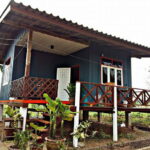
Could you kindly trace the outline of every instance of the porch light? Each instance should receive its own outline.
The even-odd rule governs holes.
[[[50,45],[50,48],[53,49],[54,49],[54,45]]]

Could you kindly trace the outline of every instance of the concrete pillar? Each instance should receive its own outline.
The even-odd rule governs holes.
[[[80,105],[80,97],[81,83],[77,81],[76,83],[75,98],[75,102],[76,112],[77,112],[74,118],[74,130],[75,132],[78,127],[79,123],[79,119]],[[74,147],[78,147],[78,137],[77,139],[74,135],[73,140],[73,145]]]
[[[113,113],[113,141],[118,141],[118,129],[117,116],[118,116],[117,113],[117,87],[114,87],[114,100]]]
[[[20,107],[20,113],[23,118],[23,125],[22,130],[25,131],[26,127],[27,113],[27,108]]]

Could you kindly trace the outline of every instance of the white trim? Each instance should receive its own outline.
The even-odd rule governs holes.
[[[118,141],[118,129],[117,116],[117,87],[114,87],[114,102],[113,115],[113,141]]]
[[[74,118],[74,132],[75,132],[79,125],[79,118],[80,104],[80,97],[81,83],[77,81],[76,84],[75,98],[75,102],[76,112],[77,112]],[[78,147],[78,138],[74,136],[73,137],[73,145],[74,147]]]
[[[102,64],[101,67],[101,84],[105,84],[103,81],[103,68],[107,68],[107,82],[110,82],[110,69],[114,69],[115,71],[115,85],[117,85],[117,70],[120,70],[121,72],[121,85],[118,86],[123,86],[124,85],[123,80],[123,68],[116,67],[105,65]]]

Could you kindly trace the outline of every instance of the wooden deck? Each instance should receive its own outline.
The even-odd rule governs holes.
[[[81,106],[80,109],[84,111],[100,112],[109,113],[113,113],[113,108],[109,107],[95,107],[85,106]],[[139,112],[146,113],[150,113],[150,108],[132,108],[118,107],[118,111],[133,112]]]

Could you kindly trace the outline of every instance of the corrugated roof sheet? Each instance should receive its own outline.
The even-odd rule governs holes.
[[[145,45],[140,44],[130,41],[126,40],[116,36],[114,36],[110,34],[104,33],[97,30],[95,30],[92,28],[90,28],[81,24],[81,25],[76,22],[71,21],[73,20],[68,20],[65,18],[60,18],[59,16],[55,16],[51,13],[49,14],[45,11],[40,11],[38,8],[34,9],[33,9],[31,5],[26,6],[22,3],[17,3],[13,1],[12,0],[12,4],[18,7],[21,7],[27,9],[25,10],[29,10],[37,14],[50,18],[57,20],[59,22],[64,23],[68,25],[73,26],[75,27],[83,30],[86,31],[96,34],[97,34],[104,37],[105,38],[107,38],[119,41],[119,42],[123,42],[128,44],[132,44],[133,45],[142,47],[148,49],[146,48],[150,49],[149,48],[148,46],[143,46]]]

